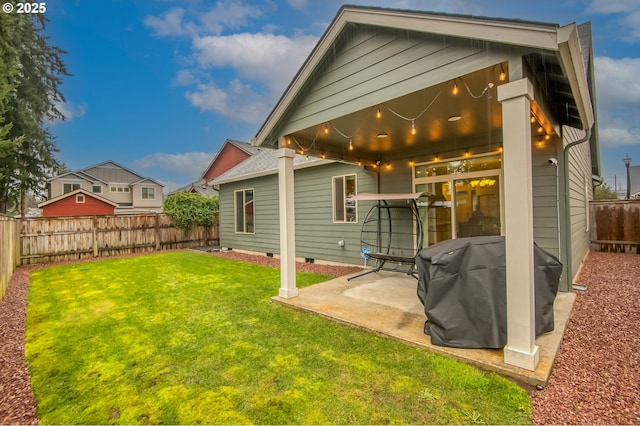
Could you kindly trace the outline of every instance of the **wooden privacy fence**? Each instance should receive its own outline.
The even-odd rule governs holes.
[[[18,221],[13,218],[2,215],[0,215],[0,301],[4,296],[10,279],[15,269],[19,264],[19,253],[20,249],[19,240],[19,230]]]
[[[622,201],[595,201],[590,203],[590,226],[591,250],[600,251],[635,253],[640,254],[640,200],[626,200]]]
[[[20,222],[21,245],[20,255],[21,265],[97,257],[105,257],[125,254],[215,245],[219,244],[217,220],[213,227],[195,227],[188,233],[174,226],[172,218],[164,214],[140,214],[130,215],[66,217],[25,219]]]

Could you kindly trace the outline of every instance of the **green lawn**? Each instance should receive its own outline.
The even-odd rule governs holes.
[[[392,423],[431,424],[458,423],[519,424],[530,423],[531,404],[525,391],[508,380],[461,363],[314,316],[269,303],[269,297],[278,293],[279,270],[184,251],[40,269],[32,273],[28,301],[26,356],[42,424],[196,424],[379,424]],[[297,273],[300,287],[323,281],[329,277],[306,273]]]

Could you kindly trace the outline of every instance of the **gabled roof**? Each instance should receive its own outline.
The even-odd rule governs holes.
[[[84,173],[77,171],[70,171],[72,172],[67,172],[47,179],[48,182],[52,181],[57,179],[70,177],[74,176],[78,178],[89,182],[92,182],[96,179]]]
[[[210,197],[218,195],[218,191],[212,187],[207,185],[203,178],[198,181],[189,184],[176,189],[168,193],[168,195],[174,194],[180,192],[192,192],[197,193],[204,196]]]
[[[158,185],[164,187],[165,185],[153,179],[144,177],[146,178],[141,179],[138,181],[130,183],[129,186],[132,186],[141,184],[145,182],[150,182]]]
[[[514,46],[531,48],[552,53],[553,67],[544,71],[549,74],[553,73],[553,84],[545,89],[553,91],[557,100],[564,105],[565,99],[575,105],[577,117],[570,122],[574,125],[580,123],[583,129],[591,128],[594,122],[594,114],[588,89],[589,85],[586,77],[578,33],[575,24],[564,26],[537,22],[415,11],[353,6],[348,5],[341,8],[336,16],[259,130],[252,142],[256,146],[274,144],[273,138],[280,135],[273,134],[295,104],[298,96],[314,77],[315,71],[321,68],[324,60],[331,55],[335,47],[343,37],[348,37],[349,31],[354,26],[381,27],[448,36]]]
[[[278,165],[277,150],[266,148],[260,148],[257,153],[213,180],[212,184],[217,185],[254,178],[278,173]],[[317,157],[295,154],[293,161],[294,169],[309,167],[337,162],[333,160],[327,160]]]
[[[47,205],[52,204],[66,198],[80,194],[84,194],[84,195],[95,199],[118,208],[118,204],[88,191],[83,189],[78,189],[67,193],[63,194],[59,196],[43,202],[39,203],[37,207],[41,208]]]
[[[107,161],[100,163],[74,171],[69,172],[47,179],[47,181],[51,181],[57,179],[70,175],[74,175],[81,179],[91,182],[99,181],[105,184],[109,183],[109,182],[88,172],[90,170],[96,168],[104,168],[121,169],[137,177],[136,181],[130,183],[130,185],[134,185],[144,181],[149,181],[164,187],[165,185],[151,178],[142,175],[112,160],[107,160]]]
[[[208,166],[204,170],[201,176],[203,179],[207,173],[211,168],[216,161],[219,155],[223,150],[226,145],[232,145],[237,148],[246,153],[250,156],[258,152],[258,148],[253,146],[247,142],[243,142],[229,139],[226,139],[225,141],[218,151],[214,156]]]

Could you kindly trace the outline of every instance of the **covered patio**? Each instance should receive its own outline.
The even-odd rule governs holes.
[[[531,385],[545,386],[551,373],[554,360],[558,351],[575,299],[575,293],[559,293],[554,304],[555,327],[553,331],[539,336],[536,340],[536,344],[539,348],[540,360],[534,371],[504,363],[503,351],[496,349],[462,349],[432,345],[429,336],[424,334],[423,328],[426,318],[423,307],[416,293],[417,280],[401,272],[381,271],[355,280],[347,281],[353,274],[300,289],[296,298],[272,297],[272,301],[286,306],[315,314],[366,331],[382,335],[432,352],[451,357],[489,371],[493,371]]]
[[[343,288],[336,282],[326,286],[327,303],[304,301],[308,293],[322,290],[298,289],[295,280],[296,234],[296,208],[293,158],[298,154],[336,160],[377,174],[377,193],[426,191],[436,197],[422,202],[424,206],[439,206],[445,215],[426,213],[425,246],[467,235],[470,215],[478,208],[492,225],[483,235],[503,235],[506,241],[507,343],[503,351],[473,351],[493,365],[514,372],[527,370],[542,383],[549,374],[537,373],[553,360],[545,339],[535,339],[533,241],[558,256],[566,268],[559,289],[569,291],[582,248],[572,253],[571,231],[574,212],[570,214],[570,164],[568,148],[589,141],[595,121],[588,77],[592,40],[572,24],[565,26],[515,20],[348,6],[342,8],[253,140],[253,145],[278,148],[279,223],[281,268],[281,284],[278,300],[330,316],[329,307],[349,306],[369,293],[370,297],[355,318],[335,316],[342,321],[363,321],[368,310],[391,309],[382,328],[361,324],[384,334],[399,335],[416,312],[414,301],[407,304],[400,291],[389,293],[389,285],[376,284],[384,275]],[[586,199],[592,174],[587,161],[581,161],[577,186]],[[429,344],[420,327],[411,326],[413,336],[405,339],[416,344]]]

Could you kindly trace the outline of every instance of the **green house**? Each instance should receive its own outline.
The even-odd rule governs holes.
[[[565,266],[560,290],[571,291],[572,281],[589,249],[588,203],[592,196],[592,179],[600,175],[590,24],[568,25],[390,9],[343,6],[251,142],[262,151],[214,181],[220,185],[221,246],[281,256],[281,297],[296,297],[295,258],[360,264],[360,231],[364,217],[374,202],[349,201],[350,194],[423,192],[430,195],[419,199],[425,246],[447,239],[473,235],[504,235],[507,248],[508,339],[504,362],[533,370],[538,361],[533,319],[533,241],[557,256]],[[469,223],[476,210],[482,213],[483,227],[471,227]]]

